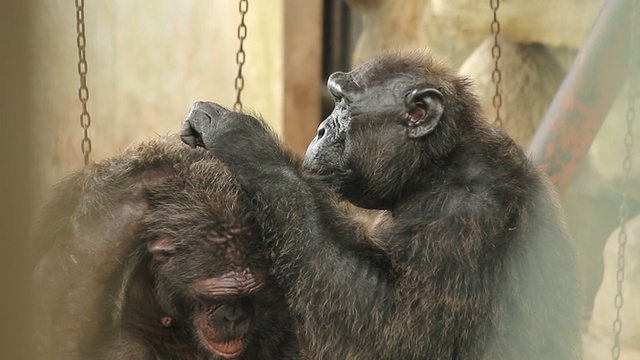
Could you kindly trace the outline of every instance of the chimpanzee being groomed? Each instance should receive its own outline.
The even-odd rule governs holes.
[[[254,204],[279,284],[285,289],[301,343],[312,359],[578,359],[581,352],[579,329],[579,286],[572,242],[568,236],[554,194],[546,178],[507,135],[481,118],[478,102],[469,89],[471,84],[422,51],[385,54],[348,73],[334,73],[327,84],[335,99],[335,110],[320,126],[302,164],[289,154],[260,120],[248,115],[232,112],[210,102],[195,102],[182,129],[182,139],[191,146],[204,146],[226,163]],[[391,219],[367,240],[365,231],[340,211],[337,202],[341,197],[365,208],[390,210]]]
[[[59,184],[42,218],[37,247],[45,251],[35,271],[36,287],[43,306],[38,338],[43,358],[72,359],[298,359],[298,348],[282,291],[273,283],[257,223],[245,195],[224,165],[204,150],[195,151],[182,144],[177,136],[150,141],[103,162],[87,166]]]

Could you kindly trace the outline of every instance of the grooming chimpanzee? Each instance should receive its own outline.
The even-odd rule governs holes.
[[[148,142],[98,164],[87,166],[59,184],[43,218],[37,247],[46,251],[35,269],[36,286],[44,308],[40,340],[45,345],[42,353],[54,353],[58,359],[299,359],[297,344],[282,291],[277,287],[269,274],[269,263],[261,241],[259,228],[245,195],[224,165],[206,151],[189,149],[175,136]]]
[[[575,359],[580,357],[579,287],[572,243],[565,230],[561,214],[547,179],[504,132],[488,124],[480,115],[478,102],[469,90],[470,83],[435,61],[427,52],[385,54],[348,73],[334,73],[327,84],[335,99],[335,110],[320,126],[302,164],[287,152],[262,122],[249,115],[232,112],[210,102],[195,102],[182,129],[182,139],[191,146],[204,146],[228,165],[254,204],[279,284],[285,289],[302,346],[312,359]],[[333,191],[361,207],[390,210],[392,219],[368,240],[366,233],[339,210]]]

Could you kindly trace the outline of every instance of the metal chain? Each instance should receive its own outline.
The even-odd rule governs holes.
[[[82,106],[82,111],[80,117],[80,122],[84,132],[84,136],[81,142],[81,150],[84,157],[84,165],[86,166],[89,162],[89,156],[92,150],[92,144],[88,134],[88,130],[91,124],[91,117],[87,109],[87,104],[89,97],[89,91],[87,86],[86,77],[88,68],[86,58],[85,47],[86,49],[84,6],[84,0],[76,0],[76,18],[77,22],[76,27],[77,31],[78,65],[78,72],[80,79],[80,86],[78,92],[79,99]]]
[[[623,305],[623,291],[625,264],[625,251],[627,240],[626,224],[629,214],[626,191],[632,165],[632,159],[631,155],[633,143],[633,125],[635,118],[635,101],[637,93],[637,63],[638,57],[635,39],[637,28],[637,8],[638,0],[632,2],[632,9],[630,31],[630,40],[628,76],[629,80],[628,97],[628,109],[626,115],[626,130],[624,138],[625,154],[622,164],[623,174],[620,186],[620,190],[622,198],[619,210],[619,224],[617,270],[616,277],[617,286],[614,301],[616,312],[616,317],[613,323],[613,332],[614,338],[612,350],[612,359],[618,360],[620,355],[620,335],[622,331],[622,321],[620,316]]]
[[[496,116],[493,124],[497,126],[502,126],[502,121],[500,117],[500,110],[502,103],[502,97],[499,90],[499,85],[501,81],[501,72],[498,66],[501,55],[501,48],[498,42],[498,36],[500,32],[500,24],[497,18],[497,11],[500,5],[500,0],[490,0],[490,6],[493,13],[493,19],[490,27],[492,35],[493,35],[494,43],[491,49],[493,60],[494,58],[494,69],[492,73],[492,80],[495,86],[495,92],[493,98],[493,105],[496,110]]]
[[[239,11],[241,15],[240,23],[238,27],[237,34],[239,41],[239,48],[236,54],[236,62],[238,66],[238,71],[235,80],[236,99],[234,106],[234,110],[238,112],[242,112],[243,106],[241,100],[241,93],[244,87],[244,78],[242,73],[242,69],[245,62],[245,52],[243,46],[244,41],[247,35],[247,28],[245,24],[245,16],[248,11],[248,0],[240,0],[239,5]]]

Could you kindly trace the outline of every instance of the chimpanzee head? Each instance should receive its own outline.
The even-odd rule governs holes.
[[[428,164],[446,156],[456,141],[455,129],[463,124],[464,120],[451,120],[459,117],[465,104],[458,103],[456,94],[463,92],[474,101],[467,89],[469,81],[456,77],[447,67],[439,66],[427,52],[418,51],[404,54],[387,53],[347,73],[337,72],[331,75],[328,81],[328,89],[335,99],[335,106],[331,115],[320,124],[316,136],[308,147],[303,165],[306,169],[317,174],[349,200],[361,207],[387,209],[392,207],[419,182],[420,170],[428,168]]]
[[[229,359],[241,356],[251,345],[253,334],[260,332],[270,332],[269,323],[279,310],[284,311],[282,299],[274,291],[275,285],[269,278],[267,257],[261,246],[257,225],[244,201],[239,185],[229,176],[221,172],[212,172],[210,167],[203,163],[190,164],[190,177],[176,177],[178,183],[167,183],[148,191],[149,212],[142,225],[145,229],[144,237],[150,258],[156,297],[168,319],[178,321],[190,327],[204,348],[219,357]],[[176,171],[181,171],[178,164]]]

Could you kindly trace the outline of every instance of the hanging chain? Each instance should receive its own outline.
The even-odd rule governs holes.
[[[88,130],[91,124],[91,117],[87,109],[87,104],[89,97],[89,92],[86,81],[87,70],[88,70],[85,50],[86,44],[85,31],[84,0],[76,0],[76,19],[78,58],[79,56],[78,67],[78,72],[80,79],[80,86],[78,92],[79,99],[82,105],[82,112],[80,116],[80,122],[84,132],[84,136],[81,142],[81,148],[84,159],[84,165],[86,166],[89,162],[89,158],[92,148],[92,144],[88,134]]]
[[[635,42],[637,27],[637,1],[633,1],[632,6],[631,22],[630,29],[629,70],[628,107],[626,115],[626,132],[624,137],[625,155],[622,165],[623,173],[620,188],[622,198],[619,210],[619,219],[618,250],[616,280],[617,284],[614,302],[616,313],[616,317],[613,323],[613,331],[614,335],[612,351],[612,359],[618,360],[620,355],[620,335],[622,331],[622,321],[620,316],[623,305],[623,289],[625,265],[625,249],[627,241],[626,223],[628,219],[629,213],[626,190],[632,165],[632,159],[631,154],[633,143],[633,125],[635,118],[635,100],[637,93],[637,83],[637,45]]]
[[[239,5],[239,11],[241,15],[240,23],[238,27],[237,34],[239,41],[239,48],[236,54],[236,62],[238,66],[238,71],[235,79],[236,101],[235,99],[234,110],[237,112],[241,112],[243,108],[241,100],[241,93],[244,87],[244,78],[242,73],[242,69],[245,62],[245,52],[243,46],[244,41],[247,35],[247,28],[245,24],[245,16],[248,11],[248,0],[240,0]]]
[[[499,90],[499,85],[501,81],[501,72],[498,66],[501,55],[501,48],[498,42],[498,36],[500,32],[500,24],[497,18],[497,11],[500,5],[500,0],[490,0],[490,6],[493,13],[493,19],[490,27],[494,42],[491,50],[494,61],[494,69],[492,73],[492,80],[495,86],[495,92],[493,98],[493,105],[496,110],[496,117],[493,124],[497,126],[502,126],[502,121],[500,117],[500,110],[502,103],[502,97]]]

